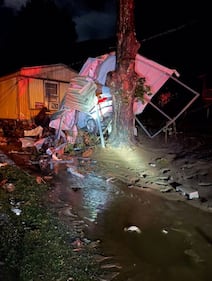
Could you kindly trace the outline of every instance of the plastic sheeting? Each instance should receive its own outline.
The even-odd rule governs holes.
[[[142,113],[144,109],[158,91],[173,74],[179,77],[179,73],[175,69],[171,69],[157,63],[142,56],[137,53],[135,60],[135,71],[140,77],[145,78],[145,83],[150,89],[151,95],[145,93],[142,102],[136,99],[133,106],[133,110],[135,115]],[[101,84],[105,85],[106,81],[107,73],[115,70],[116,64],[116,57],[114,53],[106,54],[96,58],[88,58],[81,69],[79,75],[83,76],[88,77]]]
[[[145,78],[147,84],[150,88],[152,94],[155,94],[170,77],[174,74],[179,77],[179,73],[175,69],[171,69],[157,63],[144,57],[137,53],[135,60],[135,72],[141,77]],[[105,85],[107,73],[115,70],[116,62],[116,57],[113,52],[112,54],[108,54],[100,57],[94,58],[88,58],[81,69],[78,75],[86,76],[103,85]]]
[[[174,69],[170,69],[153,61],[146,58],[138,54],[136,55],[135,64],[135,71],[140,77],[144,77],[145,79],[145,84],[149,86],[153,95],[158,92],[158,91],[173,74],[174,74],[179,77],[179,73]]]

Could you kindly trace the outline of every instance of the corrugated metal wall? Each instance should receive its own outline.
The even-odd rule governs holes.
[[[46,78],[52,80],[65,81],[69,81],[78,74],[73,71],[69,71],[71,70],[65,66],[61,65],[56,65],[56,66],[44,68],[42,72],[42,77],[44,74],[44,78]]]
[[[18,117],[18,112],[17,93],[17,81],[16,77],[13,77],[13,78],[5,80],[0,82],[0,118],[5,119],[17,119]]]
[[[52,81],[58,84],[59,103],[61,101],[66,91],[70,81],[73,77],[77,76],[77,72],[73,70],[62,64],[57,64],[57,65],[29,67],[23,68],[18,72],[12,75],[5,77],[0,78],[0,119],[13,119],[30,120],[41,110],[35,106],[41,103],[45,104],[45,98],[44,81]]]
[[[78,73],[70,68],[63,64],[54,64],[56,65],[30,67],[26,67],[21,69],[20,74],[22,75],[41,78],[49,80],[66,81],[68,82],[69,81],[74,77],[78,75]]]

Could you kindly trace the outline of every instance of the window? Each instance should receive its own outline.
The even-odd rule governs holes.
[[[45,102],[50,110],[57,110],[59,106],[59,98],[58,89],[58,85],[57,83],[49,82],[45,82]]]

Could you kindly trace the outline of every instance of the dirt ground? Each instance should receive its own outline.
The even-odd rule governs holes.
[[[127,149],[119,149],[97,148],[93,151],[90,157],[98,162],[94,168],[102,175],[106,177],[108,181],[121,181],[126,183],[129,188],[145,188],[147,191],[154,192],[171,200],[185,200],[190,204],[207,211],[212,211],[212,146],[212,137],[210,134],[192,135],[186,135],[181,132],[177,132],[176,135],[169,136],[166,141],[163,133],[151,139],[141,132],[138,137],[138,146]]]
[[[81,174],[95,173],[93,175],[104,177],[108,182],[112,182],[123,187],[140,190],[156,194],[170,200],[184,201],[189,204],[206,212],[212,212],[212,136],[211,119],[194,121],[192,117],[187,124],[183,122],[182,126],[177,128],[176,134],[171,134],[166,138],[163,132],[151,140],[142,130],[138,130],[137,145],[129,148],[117,148],[109,149],[106,142],[106,148],[102,148],[100,144],[95,147],[88,147],[85,151],[77,153],[77,157],[82,158],[80,162],[75,161],[77,171]],[[60,218],[71,225],[76,231],[75,235],[87,235],[83,233],[85,225],[81,224],[81,220],[70,211],[74,208],[77,200],[81,201],[81,197],[77,197],[79,194],[72,190],[62,188],[63,192],[56,186],[52,193],[48,193],[48,207],[52,203]],[[28,160],[33,158],[32,148],[28,148],[22,149],[20,141],[16,141],[12,138],[6,138],[6,142],[2,141],[0,147],[0,170],[2,165],[14,163],[10,159],[23,168],[29,170]],[[43,177],[43,172],[39,170],[31,169],[32,175],[39,175]],[[60,158],[64,159],[71,159],[73,156],[65,154]],[[110,274],[108,280],[112,279]]]
[[[93,171],[105,177],[107,181],[119,182],[126,183],[128,188],[135,188],[144,189],[151,192],[154,192],[171,200],[185,200],[190,204],[207,211],[212,211],[212,137],[211,118],[203,120],[198,119],[199,122],[192,118],[184,121],[182,126],[177,129],[176,134],[171,134],[166,139],[165,133],[161,133],[153,139],[149,138],[140,128],[138,131],[137,141],[138,145],[127,149],[119,148],[109,149],[106,142],[106,148],[99,146],[90,148],[81,155],[85,158],[89,158],[93,160],[94,165],[77,167],[81,173],[87,173],[88,171]],[[0,150],[7,154],[10,158],[18,160],[24,166],[25,161],[24,157],[28,157],[31,153],[25,154],[17,154],[15,159],[15,153],[11,154],[11,150],[21,151],[20,141],[14,144],[9,138],[7,145],[3,144],[0,146]],[[0,162],[5,162],[1,156]]]

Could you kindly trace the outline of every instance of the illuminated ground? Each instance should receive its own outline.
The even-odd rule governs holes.
[[[212,210],[212,151],[211,145],[212,141],[212,132],[197,134],[198,133],[186,134],[178,129],[176,136],[172,135],[168,137],[167,142],[163,132],[151,140],[144,132],[139,131],[137,139],[139,145],[127,149],[123,149],[113,148],[115,149],[103,148],[100,145],[85,152],[82,156],[95,160],[95,163],[83,165],[77,168],[80,172],[86,174],[94,172],[104,177],[108,181],[119,183],[124,183],[130,188],[144,189],[148,191],[154,191],[163,196],[173,199],[177,199],[187,200],[189,203],[199,205],[197,206],[208,210]],[[8,153],[8,156],[20,164],[23,168],[30,154],[11,154],[10,151],[21,151],[20,142],[13,145],[0,146],[1,150]],[[175,191],[177,186],[188,188],[198,192],[199,199],[189,200],[184,196]],[[189,124],[190,128],[192,124],[197,127],[197,121]]]
[[[191,203],[208,210],[212,210],[212,164],[211,160],[212,156],[211,143],[212,137],[208,136],[197,136],[199,137],[190,136],[186,136],[179,134],[169,137],[167,143],[163,134],[153,139],[142,134],[139,138],[139,146],[129,149],[115,149],[101,148],[95,149],[91,157],[97,161],[95,168],[110,181],[118,181],[125,182],[129,187],[144,188],[155,191],[171,199],[184,199]],[[190,192],[198,191],[199,199],[187,200],[187,197],[176,191],[176,186],[182,186]]]

